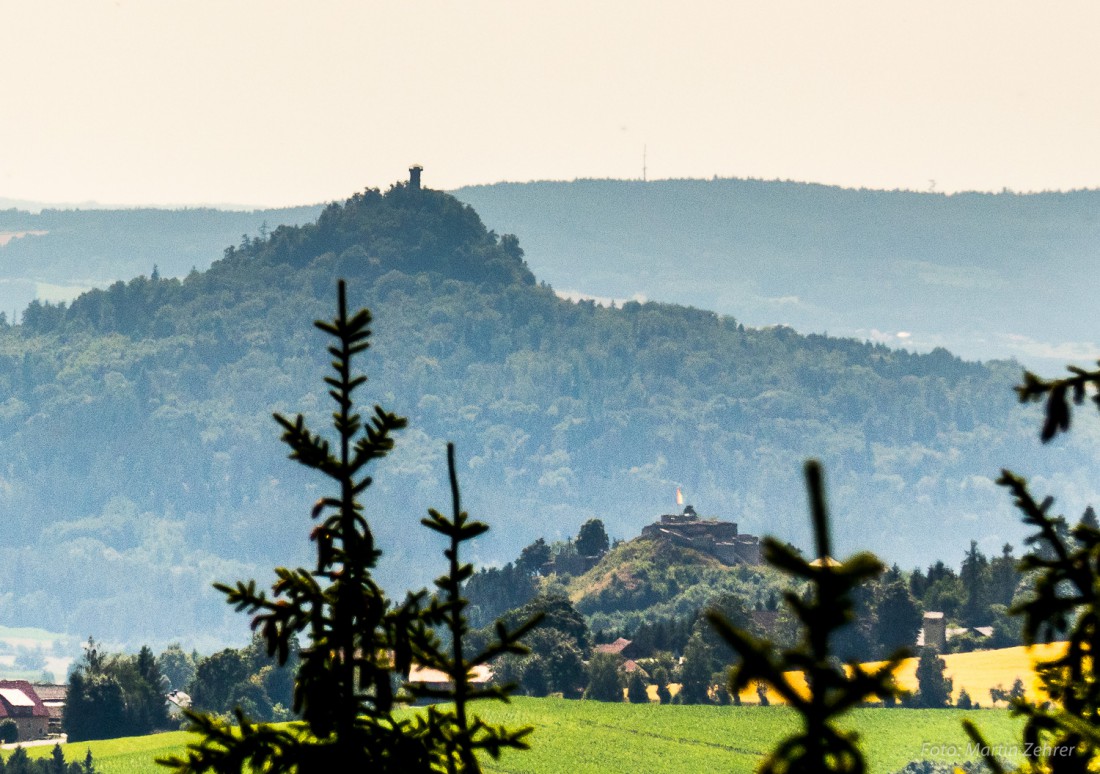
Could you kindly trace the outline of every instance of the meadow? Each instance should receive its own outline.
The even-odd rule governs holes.
[[[789,708],[775,706],[674,706],[617,704],[556,699],[516,698],[510,705],[484,704],[478,710],[487,722],[535,726],[529,751],[507,751],[498,761],[486,760],[485,771],[503,774],[608,774],[643,771],[695,774],[701,771],[752,772],[775,743],[792,729],[797,719]],[[968,740],[959,724],[963,717],[973,717],[991,743],[1011,747],[1019,740],[1020,722],[1004,710],[963,711],[862,708],[851,713],[848,727],[859,732],[871,772],[895,773],[911,760],[958,762],[977,757],[968,753]],[[66,758],[80,760],[90,748],[101,774],[139,774],[161,770],[154,762],[157,757],[182,751],[189,737],[183,732],[66,745]],[[30,748],[32,756],[49,756],[51,747]]]
[[[485,771],[503,774],[589,774],[659,770],[671,774],[716,771],[750,774],[776,743],[793,729],[797,719],[789,707],[758,705],[754,689],[744,692],[745,706],[666,706],[518,697],[508,705],[489,703],[478,706],[478,713],[489,723],[535,727],[529,752],[508,751],[498,761],[486,760]],[[865,707],[850,712],[847,727],[859,733],[870,773],[893,774],[915,759],[957,763],[978,758],[961,728],[961,718],[972,717],[991,744],[1010,751],[1018,746],[1022,722],[1004,709],[941,710]],[[989,687],[1010,687],[1016,676],[1022,677],[1032,698],[1040,697],[1032,669],[1033,661],[1060,653],[1065,644],[1058,643],[1031,649],[1017,648],[946,655],[947,674],[955,680],[955,698],[963,687],[983,706],[989,707]],[[81,760],[90,748],[101,774],[141,774],[160,770],[154,759],[183,751],[190,736],[183,731],[144,736],[65,745],[66,759]],[[904,661],[897,674],[899,684],[910,690],[916,690],[915,659]],[[50,755],[51,746],[29,748],[33,757]]]

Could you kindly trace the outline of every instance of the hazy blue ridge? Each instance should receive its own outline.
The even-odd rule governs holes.
[[[455,192],[497,229],[521,234],[532,270],[556,289],[619,299],[638,297],[697,306],[733,315],[750,325],[787,324],[799,330],[869,338],[926,352],[939,345],[970,359],[1010,357],[1045,368],[1059,367],[1068,359],[1090,363],[1100,356],[1100,310],[1093,301],[1089,277],[1100,245],[1100,191],[1029,194],[944,194],[847,189],[793,182],[717,179],[705,180],[535,182],[469,187]]]
[[[1044,450],[1037,441],[1037,410],[1015,404],[1016,363],[967,363],[942,349],[923,355],[782,328],[756,329],[704,309],[635,301],[614,309],[562,300],[527,265],[518,240],[488,231],[475,211],[446,194],[397,186],[385,194],[370,190],[326,208],[312,225],[272,227],[267,238],[251,237],[184,279],[144,276],[84,294],[69,305],[31,304],[18,327],[0,331],[0,518],[8,527],[0,555],[13,569],[0,597],[3,621],[133,642],[241,638],[245,622],[208,589],[210,580],[271,579],[271,566],[308,562],[309,506],[328,489],[286,459],[271,412],[304,412],[316,429],[324,428],[332,409],[321,380],[329,358],[311,320],[332,316],[337,276],[348,279],[351,303],[372,308],[374,345],[359,363],[371,379],[358,393],[364,412],[377,402],[411,420],[393,456],[380,465],[363,502],[385,554],[382,578],[393,588],[426,584],[440,571],[442,543],[417,523],[428,507],[448,504],[443,444],[456,441],[466,508],[494,527],[476,546],[476,562],[505,562],[536,537],[566,538],[590,517],[601,517],[612,536],[631,537],[672,505],[677,485],[702,514],[736,520],[743,531],[804,541],[807,521],[800,466],[808,455],[824,460],[840,551],[869,548],[907,567],[941,558],[954,565],[974,537],[990,555],[1023,534],[1006,496],[991,481],[1005,464],[1038,477],[1037,491],[1063,493],[1068,514],[1075,517],[1096,492],[1095,422]]]
[[[184,276],[193,269],[205,270],[229,246],[239,244],[243,236],[255,237],[266,227],[272,229],[281,224],[301,224],[315,219],[323,206],[314,206],[248,211],[233,211],[204,208],[178,209],[45,209],[35,212],[17,209],[0,210],[0,234],[27,234],[0,245],[0,308],[10,316],[37,297],[46,300],[68,299],[85,290],[158,270],[163,277]]]

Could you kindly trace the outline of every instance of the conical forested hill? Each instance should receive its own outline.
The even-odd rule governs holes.
[[[1038,453],[1035,418],[1013,402],[1017,365],[966,363],[941,350],[920,356],[847,340],[799,336],[787,328],[746,329],[732,318],[681,306],[629,303],[618,309],[562,300],[527,271],[517,239],[488,232],[475,212],[446,194],[398,185],[383,194],[372,189],[326,209],[314,225],[286,227],[227,251],[208,271],[177,280],[146,276],[86,294],[67,306],[31,305],[20,326],[0,331],[0,518],[7,528],[0,554],[12,570],[0,592],[0,620],[132,641],[234,636],[240,623],[208,588],[209,580],[265,575],[261,567],[307,561],[308,510],[322,490],[286,459],[270,412],[303,412],[322,427],[330,410],[321,380],[327,359],[311,320],[332,315],[336,277],[347,278],[352,304],[370,306],[375,316],[373,347],[362,362],[371,378],[361,398],[410,417],[396,455],[381,466],[366,501],[386,557],[385,578],[394,585],[423,584],[437,573],[440,544],[417,523],[428,507],[446,503],[444,442],[456,441],[466,505],[494,528],[480,543],[481,561],[505,561],[535,537],[562,538],[595,515],[616,535],[630,538],[670,504],[679,485],[701,513],[738,521],[743,531],[801,540],[806,519],[800,476],[802,459],[818,455],[826,465],[841,546],[870,548],[906,566],[940,557],[953,563],[975,537],[990,551],[1020,534],[1006,498],[990,482],[1004,464],[1051,477],[1083,507],[1097,472],[1094,457],[1068,444],[1089,444],[1088,433],[1076,434],[1059,450]]]

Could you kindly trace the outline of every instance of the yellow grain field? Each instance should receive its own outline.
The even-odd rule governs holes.
[[[990,688],[999,687],[1008,690],[1017,678],[1023,680],[1027,694],[1031,699],[1043,695],[1033,668],[1036,661],[1052,659],[1065,651],[1065,643],[1052,643],[1028,648],[1021,646],[1002,649],[943,655],[946,665],[945,673],[953,682],[952,701],[956,700],[964,688],[973,701],[985,707],[991,706]],[[917,689],[916,670],[918,658],[911,658],[902,662],[897,673],[897,680],[901,687],[914,693]],[[741,692],[742,702],[755,704],[759,702],[755,686]],[[785,703],[770,689],[767,695],[770,703]],[[804,689],[806,685],[799,674],[795,674],[792,683]],[[871,663],[864,666],[872,669],[879,664]]]
[[[1028,648],[1021,646],[995,650],[944,655],[946,666],[945,674],[953,680],[953,701],[964,688],[972,699],[984,706],[990,706],[990,689],[996,687],[1009,689],[1017,678],[1023,680],[1028,697],[1035,698],[1043,695],[1033,668],[1036,662],[1056,658],[1065,652],[1065,643],[1052,643]],[[898,672],[898,681],[906,690],[915,691],[917,687],[915,671],[917,658],[905,660]]]

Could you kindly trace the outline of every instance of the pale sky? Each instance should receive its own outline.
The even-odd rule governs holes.
[[[386,187],[415,162],[425,165],[425,184],[439,189],[508,180],[641,177],[644,147],[650,178],[719,176],[801,180],[853,186],[926,190],[1038,190],[1100,187],[1100,4],[1093,2],[652,2],[411,0],[407,2],[188,0],[0,1],[0,198],[126,204],[224,203],[278,205],[341,199],[367,186]]]

